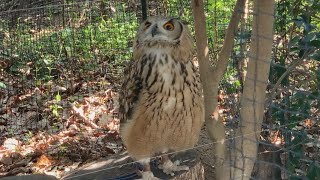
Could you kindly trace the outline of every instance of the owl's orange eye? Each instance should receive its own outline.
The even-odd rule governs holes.
[[[151,23],[150,22],[146,22],[144,27],[144,31],[145,30],[151,26]]]
[[[167,23],[163,25],[163,28],[169,31],[170,31],[174,30],[174,26],[171,22],[167,22]]]

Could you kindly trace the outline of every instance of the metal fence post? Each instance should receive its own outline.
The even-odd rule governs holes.
[[[142,14],[142,19],[145,20],[147,19],[147,0],[141,0]]]

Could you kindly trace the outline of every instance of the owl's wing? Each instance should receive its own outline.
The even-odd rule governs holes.
[[[119,104],[120,102],[119,110],[119,114],[120,122],[123,123],[127,122],[128,119],[131,119],[132,114],[139,97],[142,87],[142,80],[140,76],[139,76],[137,72],[136,63],[133,62],[135,61],[131,61],[127,66],[125,70],[124,71],[124,77],[119,96]]]

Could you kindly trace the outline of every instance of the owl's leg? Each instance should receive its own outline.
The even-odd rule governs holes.
[[[174,162],[173,162],[169,159],[168,155],[162,155],[162,163],[158,166],[160,170],[161,169],[162,169],[164,173],[169,174],[172,176],[174,176],[174,172],[178,171],[187,170],[185,171],[189,170],[189,167],[187,166],[180,166],[179,167],[180,163],[178,160]]]
[[[143,169],[141,172],[139,169],[139,175],[141,176],[141,180],[160,180],[160,179],[154,176],[151,170],[150,163],[150,159],[148,158],[146,159],[145,159],[138,161],[143,165]]]

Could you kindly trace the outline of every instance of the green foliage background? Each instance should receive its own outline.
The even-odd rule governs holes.
[[[58,83],[63,75],[70,74],[86,79],[88,75],[98,73],[107,75],[118,82],[126,62],[130,61],[132,50],[132,42],[139,23],[138,14],[140,10],[135,8],[132,2],[103,0],[98,3],[84,3],[80,5],[67,1],[71,5],[44,7],[45,11],[22,10],[22,16],[17,18],[15,25],[8,16],[16,12],[1,12],[0,17],[0,59],[5,61],[7,65],[2,67],[0,73],[23,79],[33,79],[36,86],[54,81]],[[313,118],[319,121],[319,116],[314,114],[319,109],[320,89],[320,72],[319,68],[320,54],[320,19],[320,5],[319,0],[297,0],[291,1],[277,0],[275,29],[273,63],[270,69],[270,90],[293,64],[299,61],[299,69],[308,65],[305,74],[288,73],[277,88],[277,94],[268,107],[268,112],[266,116],[267,121],[282,132],[282,137],[285,142],[284,148],[288,153],[289,158],[285,165],[290,173],[289,179],[300,179],[306,177],[310,179],[320,179],[319,157],[311,159],[306,156],[305,143],[314,143],[314,139],[309,137],[307,131],[297,130],[295,125],[308,118]],[[222,46],[225,32],[236,0],[206,0],[206,9],[207,27],[210,47],[210,58],[214,62]],[[239,77],[240,70],[237,65],[239,59],[246,55],[246,51],[239,46],[247,46],[250,40],[252,12],[245,26],[237,35],[236,42],[230,64],[221,85],[227,94],[241,93],[242,83]],[[159,14],[177,16],[189,22],[192,32],[192,15],[189,1],[175,0],[162,1],[164,2],[149,1],[150,7],[150,14]],[[5,89],[7,81],[6,76],[0,76],[0,89]],[[296,169],[302,169],[305,174],[297,173]]]

